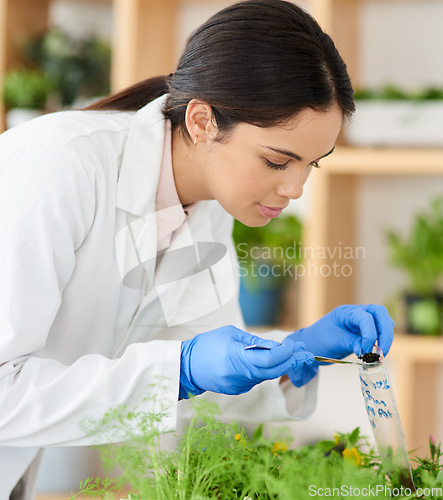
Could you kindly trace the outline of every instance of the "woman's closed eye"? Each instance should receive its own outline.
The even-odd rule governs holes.
[[[264,160],[267,166],[273,169],[278,170],[284,170],[287,168],[289,161],[289,160],[286,162],[282,164],[275,163],[271,161],[266,158],[264,158]]]
[[[278,170],[284,170],[287,168],[289,161],[286,162],[282,164],[272,162],[266,158],[264,160],[267,166],[273,169]],[[320,165],[318,161],[315,161],[308,164],[307,167],[312,168],[320,168]]]

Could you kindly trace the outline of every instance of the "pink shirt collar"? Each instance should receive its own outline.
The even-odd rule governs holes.
[[[160,176],[156,196],[157,239],[157,253],[169,247],[173,232],[183,225],[189,214],[189,209],[194,205],[188,205],[185,210],[180,202],[174,180],[172,164],[172,139],[171,124],[169,120],[165,121],[165,136],[163,153]]]

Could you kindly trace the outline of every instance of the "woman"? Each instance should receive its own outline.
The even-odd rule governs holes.
[[[150,79],[81,111],[50,114],[4,133],[0,139],[1,274],[0,317],[0,441],[1,499],[33,482],[40,447],[89,444],[78,425],[83,417],[99,418],[110,408],[122,404],[151,412],[160,406],[168,410],[161,427],[171,429],[188,411],[187,396],[206,393],[217,399],[226,418],[254,421],[305,418],[315,406],[317,369],[313,354],[334,357],[370,351],[376,341],[386,354],[392,341],[393,323],[382,306],[340,306],[311,326],[293,333],[271,332],[260,338],[245,332],[237,301],[238,280],[237,263],[231,237],[233,217],[250,226],[265,225],[303,192],[303,183],[322,158],[331,153],[343,121],[354,111],[353,94],[346,68],[333,43],[310,16],[291,3],[278,0],[251,0],[228,7],[208,20],[190,38],[173,75]],[[268,350],[244,350],[254,344],[272,347]]]

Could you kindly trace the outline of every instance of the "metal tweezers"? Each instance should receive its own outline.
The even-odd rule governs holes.
[[[314,356],[315,360],[317,361],[331,363],[343,364],[360,365],[358,366],[365,364],[360,361],[352,361],[340,360],[326,357],[318,356]],[[269,350],[272,348],[270,347],[262,346],[254,344],[254,345],[247,346],[243,349],[248,350],[256,349],[261,350]]]

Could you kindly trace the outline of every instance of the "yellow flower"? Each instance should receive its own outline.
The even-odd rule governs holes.
[[[272,449],[273,454],[275,454],[279,451],[287,451],[288,449],[288,448],[285,442],[275,442]]]
[[[235,440],[240,441],[241,439],[241,434],[239,433],[237,433],[234,437]]]
[[[360,453],[357,451],[355,447],[351,449],[345,448],[342,453],[343,457],[350,462],[357,466],[360,465],[362,461]]]

